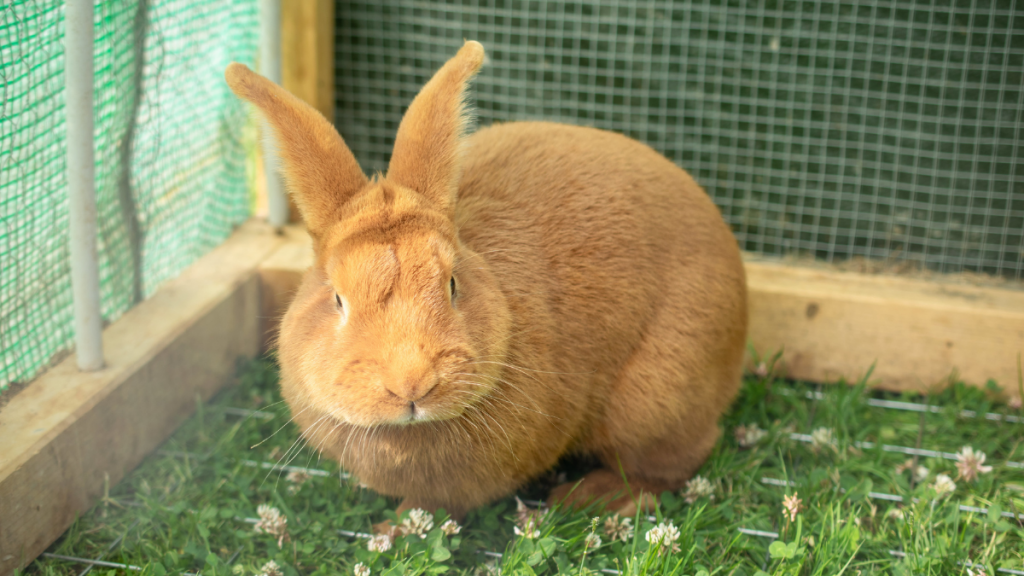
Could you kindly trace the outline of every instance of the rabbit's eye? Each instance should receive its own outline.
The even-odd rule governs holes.
[[[338,311],[339,317],[342,324],[344,324],[347,322],[348,312],[344,301],[337,292],[335,294],[336,310]]]
[[[454,300],[456,296],[456,284],[454,276],[452,276],[450,282],[450,295],[452,300]]]

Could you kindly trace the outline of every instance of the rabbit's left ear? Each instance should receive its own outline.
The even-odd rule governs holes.
[[[457,54],[445,64],[421,90],[408,109],[399,127],[386,179],[416,191],[435,203],[442,212],[453,215],[460,175],[461,153],[461,140],[468,121],[464,100],[467,84],[484,62],[484,48],[479,42],[467,41]]]

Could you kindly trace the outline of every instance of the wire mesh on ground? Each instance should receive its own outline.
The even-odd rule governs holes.
[[[257,48],[258,18],[256,0],[96,0],[95,5],[95,130],[96,178],[102,315],[109,323],[223,239],[250,214],[250,154],[255,138],[246,111],[223,83],[223,70],[232,59],[253,64]],[[0,10],[0,264],[0,389],[31,378],[72,345],[73,333],[68,253],[68,206],[65,165],[63,1],[41,0],[6,3]]]
[[[589,513],[563,514],[557,510],[539,522],[544,535],[558,543],[531,565],[533,573],[626,573],[623,560],[646,554],[645,532],[660,522],[675,522],[683,541],[698,543],[696,557],[672,556],[678,574],[698,573],[697,565],[722,566],[726,572],[792,574],[786,560],[770,553],[773,540],[792,541],[794,525],[781,516],[783,497],[801,498],[798,508],[813,556],[824,559],[852,525],[859,536],[830,560],[815,560],[821,573],[839,573],[844,567],[869,573],[958,574],[969,566],[987,565],[989,574],[1023,574],[1024,501],[1020,496],[1020,411],[988,400],[984,392],[959,385],[928,398],[898,398],[844,385],[814,387],[774,380],[770,375],[763,379],[746,379],[740,396],[723,421],[726,433],[700,472],[712,493],[697,497],[688,490],[663,495],[658,519],[637,517],[634,538],[618,539],[599,529],[603,542],[581,557],[581,543],[591,524]],[[174,573],[265,575],[267,560],[277,561],[283,573],[348,574],[359,561],[372,566],[372,573],[399,573],[415,557],[430,559],[416,573],[482,573],[473,569],[497,560],[505,573],[532,573],[521,566],[527,538],[516,534],[513,525],[522,521],[510,497],[470,513],[457,541],[442,541],[453,556],[445,561],[400,541],[384,554],[370,554],[367,543],[374,522],[382,521],[395,504],[366,489],[311,445],[304,449],[277,388],[273,364],[263,360],[243,368],[240,384],[206,405],[134,473],[117,486],[40,559],[26,570],[27,574],[72,574],[89,565]],[[966,444],[986,453],[992,469],[952,481],[952,493],[940,497],[933,488],[943,475],[955,476],[964,464],[956,451]],[[278,509],[290,541],[253,527],[264,518],[265,506]],[[533,508],[551,485],[543,480],[520,489],[519,496]],[[575,476],[585,471],[563,462],[561,470]],[[829,506],[837,504],[842,516],[829,517]]]
[[[974,271],[1024,279],[1024,22],[1024,7],[1012,1],[964,2],[945,0],[890,1],[778,0],[609,1],[507,0],[426,3],[416,0],[338,1],[336,41],[336,123],[366,169],[385,170],[400,116],[421,85],[468,38],[483,41],[490,58],[473,87],[480,125],[509,120],[542,119],[589,125],[625,133],[649,144],[692,173],[717,202],[744,249],[768,255],[801,255],[835,262],[860,257],[946,272]]]

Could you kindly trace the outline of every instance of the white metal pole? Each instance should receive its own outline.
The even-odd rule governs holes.
[[[100,309],[97,245],[97,217],[94,175],[93,73],[93,0],[68,0],[66,4],[65,25],[65,85],[67,140],[67,170],[70,216],[70,251],[77,361],[80,370],[93,371],[103,367],[102,335],[102,321]]]
[[[270,80],[278,84],[282,84],[281,47],[281,17],[280,0],[260,0],[261,41],[260,64],[262,74]],[[279,161],[272,140],[265,135],[263,139],[263,153],[268,201],[269,223],[278,229],[288,223],[289,207],[282,177],[279,170]]]

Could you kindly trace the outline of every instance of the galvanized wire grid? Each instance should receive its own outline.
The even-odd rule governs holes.
[[[250,213],[248,150],[256,144],[247,113],[223,82],[223,70],[232,59],[252,64],[257,50],[258,19],[256,0],[96,0],[95,5],[95,136],[101,303],[104,319],[110,322],[229,235]],[[63,3],[56,0],[6,2],[0,9],[0,351],[0,390],[32,378],[71,345],[73,337],[68,256],[68,212],[65,165]]]
[[[834,262],[860,256],[946,272],[976,271],[1024,279],[1024,88],[1024,8],[1011,0],[964,1],[942,0],[840,2],[823,0],[562,1],[552,0],[459,0],[437,3],[409,0],[337,1],[336,67],[337,125],[366,170],[385,170],[400,116],[421,85],[468,38],[484,42],[490,62],[473,85],[480,125],[509,120],[544,119],[617,130],[647,143],[692,173],[717,202],[744,249],[768,255],[803,255]]]

